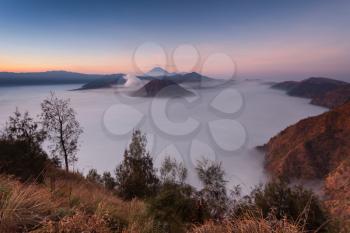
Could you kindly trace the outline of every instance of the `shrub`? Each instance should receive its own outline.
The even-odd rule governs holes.
[[[87,176],[86,174],[86,179],[91,182],[100,183],[102,183],[102,178],[100,174],[99,175],[96,169],[90,169],[88,172]]]
[[[153,218],[158,227],[159,227],[165,232],[175,233],[184,231],[189,223],[199,223],[204,221],[205,215],[205,209],[201,208],[199,201],[195,197],[194,191],[192,187],[187,185],[182,185],[171,183],[165,183],[161,188],[158,194],[154,198],[150,199],[148,207],[148,212]]]
[[[49,162],[48,156],[43,150],[41,146],[45,138],[46,133],[38,127],[38,124],[29,116],[28,112],[22,114],[17,109],[13,116],[10,117],[6,125],[0,138],[0,173],[4,173],[14,175],[21,179],[23,181],[30,179],[35,180],[40,182],[43,181],[43,173]]]
[[[139,130],[135,130],[132,136],[132,140],[129,146],[129,149],[126,149],[124,153],[124,159],[122,163],[116,168],[116,183],[117,189],[119,196],[125,199],[139,198],[143,198],[151,196],[155,193],[157,187],[158,181],[155,170],[153,166],[153,161],[151,156],[146,150],[146,145],[147,141],[145,136]]]
[[[105,188],[109,190],[114,190],[114,189],[116,185],[115,179],[112,176],[110,172],[104,172],[102,176],[102,182]]]
[[[286,182],[280,181],[274,181],[267,184],[263,187],[259,187],[254,190],[248,200],[238,208],[240,210],[235,213],[244,214],[248,211],[254,210],[258,213],[260,213],[266,218],[272,215],[276,217],[277,220],[287,219],[292,222],[297,222],[309,231],[327,232],[328,230],[329,216],[316,195],[300,186],[289,186]]]
[[[177,163],[176,159],[172,159],[171,157],[166,157],[162,163],[160,170],[160,179],[162,183],[176,183],[183,184],[185,180],[187,177],[187,170],[183,164],[184,163]]]
[[[22,181],[33,180],[40,182],[42,182],[44,177],[44,171],[49,162],[48,158],[46,153],[39,148],[33,148],[33,145],[25,141],[18,141],[0,140],[0,173],[3,173],[13,175],[17,177]]]

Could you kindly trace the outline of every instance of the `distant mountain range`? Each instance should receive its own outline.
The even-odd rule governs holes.
[[[311,99],[311,104],[322,106],[329,108],[334,108],[343,104],[350,100],[350,84],[346,82],[327,78],[317,77],[313,77],[299,82],[295,81],[288,81],[279,83],[272,85],[272,88],[279,89],[287,91],[287,95],[302,97]]]
[[[191,72],[191,73],[178,74],[174,74],[162,76],[138,76],[139,79],[144,80],[148,80],[161,79],[165,80],[166,79],[171,80],[177,83],[186,82],[194,82],[207,81],[214,80],[214,79],[207,77],[195,72]]]
[[[168,79],[177,83],[186,82],[192,82],[209,81],[214,80],[214,79],[207,77],[195,72],[185,73],[175,73],[173,72],[171,73],[164,69],[160,67],[155,67],[144,75],[138,76],[139,79],[143,80],[164,79]]]
[[[159,67],[155,67],[144,75],[137,76],[138,79],[146,81],[159,80],[167,80],[178,84],[181,83],[192,83],[209,82],[215,80],[211,78],[207,77],[195,72],[187,73],[171,73]],[[84,85],[77,90],[95,89],[102,88],[108,88],[114,85],[124,84],[126,81],[123,75],[115,75],[112,77],[107,77],[96,79]]]
[[[45,72],[40,72],[22,73],[0,72],[0,86],[11,86],[34,85],[48,85],[71,84],[84,84],[102,78],[105,80],[111,78],[119,77],[123,74],[104,75],[96,74],[88,74],[78,73],[63,71],[49,71]]]
[[[63,71],[48,71],[46,72],[13,73],[11,72],[0,72],[0,86],[12,86],[35,85],[50,85],[73,84],[84,84],[78,90],[96,89],[103,88],[108,88],[117,85],[121,85],[126,82],[125,75],[121,73],[108,75],[96,74],[87,74]],[[171,73],[160,67],[155,67],[145,74],[137,77],[141,80],[146,80],[150,81],[155,79],[172,81],[176,83],[194,83],[204,81],[210,81],[215,79],[207,77],[195,72],[187,73]]]

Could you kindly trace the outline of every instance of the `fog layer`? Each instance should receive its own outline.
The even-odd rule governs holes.
[[[271,89],[266,85],[257,81],[244,81],[231,85],[209,89],[195,89],[196,96],[191,98],[167,99],[137,98],[125,95],[119,88],[83,91],[67,91],[79,87],[74,85],[15,87],[0,87],[0,123],[2,128],[8,117],[18,107],[21,112],[27,110],[35,117],[40,111],[40,103],[53,89],[59,97],[70,98],[73,106],[84,129],[81,146],[75,168],[85,173],[91,168],[95,168],[100,172],[107,171],[113,171],[122,158],[123,152],[129,141],[132,128],[139,128],[146,133],[149,140],[148,148],[155,159],[155,164],[159,166],[163,158],[169,155],[185,163],[189,171],[189,182],[198,185],[194,171],[194,167],[197,160],[203,157],[222,162],[225,169],[230,186],[236,184],[241,185],[244,192],[249,191],[253,186],[265,181],[266,177],[263,168],[263,154],[255,150],[256,146],[264,144],[273,136],[288,126],[306,117],[323,113],[326,109],[308,104],[309,100],[291,97],[280,91]],[[130,77],[130,84],[134,80]]]

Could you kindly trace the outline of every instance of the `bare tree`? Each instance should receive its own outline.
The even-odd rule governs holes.
[[[68,171],[69,167],[69,163],[77,160],[76,155],[79,148],[79,137],[83,131],[79,123],[76,119],[76,113],[70,105],[70,99],[60,99],[56,96],[54,92],[51,92],[50,96],[41,103],[42,112],[41,116],[42,122],[44,127],[48,133],[48,137],[51,141],[53,143],[51,149],[54,156],[64,160],[66,171]]]

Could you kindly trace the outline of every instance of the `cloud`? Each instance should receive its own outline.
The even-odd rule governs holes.
[[[133,74],[127,74],[125,77],[126,81],[127,80],[125,84],[123,85],[126,87],[132,87],[139,86],[141,84],[141,80],[136,76]]]

